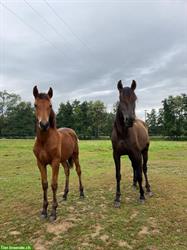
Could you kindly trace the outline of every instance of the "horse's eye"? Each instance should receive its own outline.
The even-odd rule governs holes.
[[[50,108],[52,108],[52,105],[50,105]]]
[[[35,104],[34,103],[34,107],[37,108],[37,105]]]

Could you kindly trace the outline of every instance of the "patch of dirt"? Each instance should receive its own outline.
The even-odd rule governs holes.
[[[69,221],[72,222],[76,222],[74,223],[81,221],[81,219],[76,217],[71,217],[71,216],[65,219],[69,222]]]
[[[37,250],[47,250],[48,249],[44,243],[44,241],[40,238],[39,238],[35,241],[34,245],[34,249]]]
[[[127,202],[131,200],[129,197],[125,197],[126,202]]]
[[[153,217],[149,217],[148,222],[151,226],[153,228],[157,228],[157,226],[156,219]]]
[[[16,236],[21,234],[21,232],[17,231],[12,231],[8,233],[11,235]]]
[[[91,245],[87,242],[84,242],[83,241],[82,246],[88,246]]]
[[[144,235],[148,235],[149,234],[148,227],[147,226],[143,226],[141,230],[141,231],[138,232],[139,237],[140,236]]]
[[[103,241],[106,242],[109,238],[109,236],[107,235],[103,235],[99,238]]]
[[[71,206],[67,209],[70,211],[74,211],[76,209],[72,206]]]
[[[149,217],[148,223],[150,224],[152,231],[150,232],[154,235],[160,233],[160,232],[157,225],[156,219],[153,217]]]
[[[138,212],[139,211],[133,211],[132,215],[130,216],[130,220],[134,219],[136,216],[137,218]]]
[[[157,250],[159,249],[155,246],[151,246],[146,249],[148,250]]]
[[[92,233],[91,236],[93,238],[97,237],[100,233],[101,230],[103,229],[100,224],[97,224],[95,227],[95,233]]]
[[[153,229],[151,233],[154,235],[159,234],[161,232],[157,229],[154,229],[154,231]]]
[[[119,241],[118,242],[119,247],[123,247],[124,249],[124,247],[130,249],[132,249],[132,245],[131,247],[126,241],[121,240]]]
[[[67,231],[75,225],[71,222],[65,221],[62,222],[57,224],[53,223],[55,224],[52,223],[47,225],[47,232],[52,233],[56,235],[60,235],[59,234]]]

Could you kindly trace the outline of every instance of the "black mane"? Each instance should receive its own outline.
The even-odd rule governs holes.
[[[50,127],[52,128],[56,128],[56,116],[54,111],[52,108],[49,119]]]
[[[43,93],[39,93],[37,96],[37,98],[41,99],[50,100],[49,96],[47,95],[49,94]]]

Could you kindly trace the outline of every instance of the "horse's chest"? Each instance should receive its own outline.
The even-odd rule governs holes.
[[[44,162],[48,162],[46,163],[50,162],[51,155],[48,153],[50,152],[48,152],[43,148],[41,148],[39,152],[39,157],[40,161]]]
[[[51,149],[46,146],[47,147],[43,146],[44,147],[39,146],[41,147],[36,147],[34,151],[35,155],[39,161],[45,164],[50,164],[54,158],[59,157],[59,155],[58,148],[55,147]]]
[[[122,152],[120,153],[123,154],[128,154],[128,150],[129,148],[128,143],[124,140],[119,140],[118,145],[118,151]]]

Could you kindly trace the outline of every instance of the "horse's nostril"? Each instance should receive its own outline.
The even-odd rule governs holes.
[[[49,126],[49,122],[44,122],[46,123],[42,122],[39,122],[40,128],[46,130]]]

